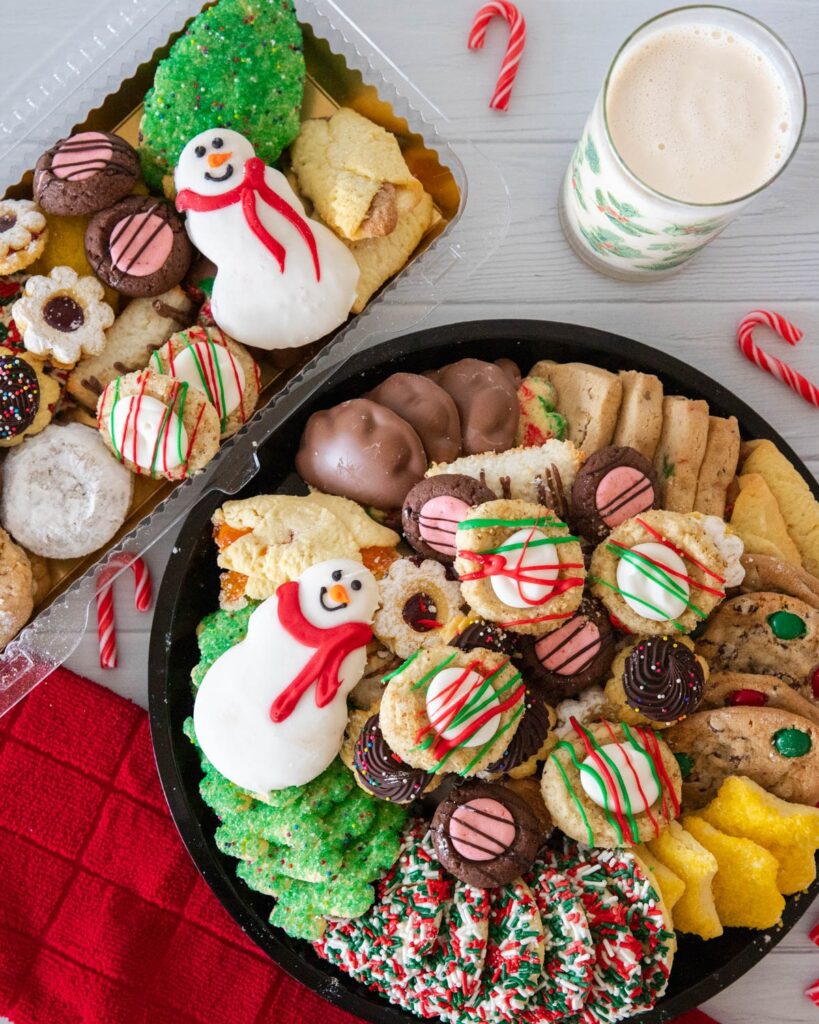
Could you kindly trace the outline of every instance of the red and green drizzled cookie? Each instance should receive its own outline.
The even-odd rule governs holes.
[[[572,718],[574,736],[558,743],[547,762],[542,781],[544,799],[556,823],[567,835],[591,845],[630,846],[657,836],[664,824],[679,815],[681,782],[678,764],[665,744],[653,731],[622,723],[615,725],[604,721],[588,729]]]

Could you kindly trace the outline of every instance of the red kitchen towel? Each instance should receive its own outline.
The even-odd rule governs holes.
[[[245,936],[197,874],[167,812],[154,765],[146,713],[128,701],[63,669],[57,671],[0,721],[0,1012],[16,1024],[300,1024],[321,1019],[322,1024],[356,1024],[354,1017],[329,1005],[276,967]]]

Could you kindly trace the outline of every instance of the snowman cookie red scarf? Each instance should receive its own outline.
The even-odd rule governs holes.
[[[321,279],[318,251],[314,235],[306,219],[272,189],[265,181],[265,165],[260,157],[252,157],[246,161],[242,183],[227,192],[215,195],[204,195],[185,188],[179,192],[176,199],[176,208],[181,212],[190,210],[197,213],[218,211],[241,201],[244,217],[251,230],[278,262],[281,272],[284,273],[286,252],[284,246],[270,234],[259,217],[256,205],[256,194],[268,205],[290,222],[301,235],[311,252],[317,282]]]
[[[350,623],[324,629],[315,626],[306,619],[301,610],[299,600],[299,585],[296,580],[281,584],[276,593],[278,602],[277,611],[279,622],[288,634],[298,643],[306,647],[315,648],[315,653],[296,676],[271,704],[270,719],[278,723],[289,717],[306,691],[312,684],[316,683],[315,702],[317,707],[323,708],[334,699],[341,685],[340,673],[343,660],[355,650],[368,644],[373,636],[370,626],[364,623]]]

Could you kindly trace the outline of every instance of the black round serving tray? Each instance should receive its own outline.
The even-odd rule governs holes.
[[[179,534],[162,581],[155,613],[149,655],[149,691],[151,730],[160,778],[176,825],[199,871],[221,902],[248,935],[283,969],[331,1002],[375,1024],[407,1024],[418,1019],[391,1005],[316,956],[309,943],[293,940],[267,923],[272,899],[249,890],[235,875],[236,861],[219,853],[213,838],[218,821],[199,796],[200,767],[193,747],[183,734],[181,725],[193,708],[189,672],[198,659],[195,629],[201,618],[218,607],[218,577],[209,519],[225,496],[211,492],[193,509]],[[686,363],[623,336],[571,324],[526,320],[492,320],[458,323],[394,338],[354,356],[298,408],[258,450],[260,472],[236,497],[277,492],[301,493],[302,487],[293,469],[294,457],[305,421],[313,411],[359,395],[396,370],[418,372],[468,356],[493,360],[503,356],[517,361],[525,370],[540,358],[590,362],[613,370],[636,369],[660,376],[667,392],[708,400],[712,413],[736,416],[746,437],[770,438],[801,472],[819,498],[819,486],[794,452],[760,415],[720,385]],[[706,943],[690,935],[681,937],[667,994],[654,1010],[633,1019],[648,1024],[670,1020],[717,994],[756,964],[793,927],[819,890],[817,881],[808,892],[787,900],[782,927],[763,933],[731,928],[720,938]]]

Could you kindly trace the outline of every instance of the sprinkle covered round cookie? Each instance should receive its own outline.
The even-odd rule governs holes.
[[[49,423],[60,394],[59,384],[53,377],[45,373],[42,362],[24,351],[17,353],[5,347],[0,347],[0,447],[12,447],[18,445],[27,437],[41,432]]]
[[[587,918],[578,894],[567,878],[556,870],[547,860],[537,860],[525,877],[535,896],[546,935],[546,947],[544,967],[544,986],[533,1001],[533,1008],[524,1012],[524,1020],[542,1022],[561,1021],[581,1011],[588,997],[592,984],[595,961],[595,951]]]

